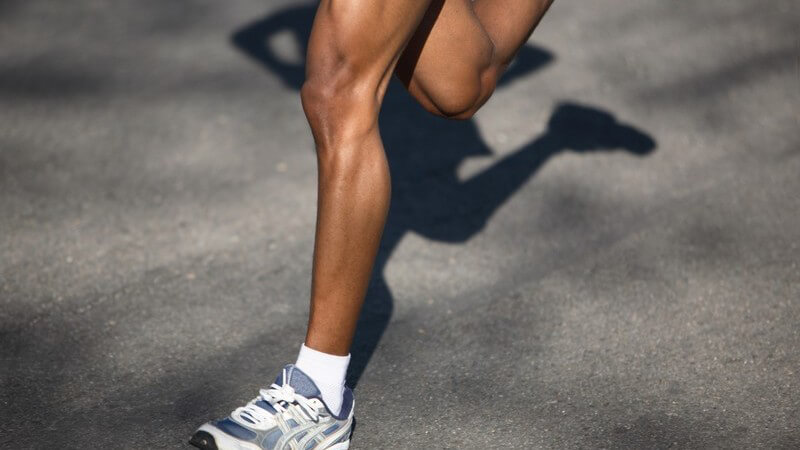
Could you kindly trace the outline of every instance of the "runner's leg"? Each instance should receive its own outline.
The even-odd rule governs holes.
[[[310,36],[307,59],[307,79],[301,90],[302,103],[316,143],[318,162],[318,210],[312,274],[311,307],[306,342],[307,347],[332,355],[347,355],[364,298],[388,210],[390,191],[389,171],[377,124],[379,110],[387,85],[403,50],[425,14],[430,0],[321,0]]]
[[[306,340],[295,366],[286,366],[277,384],[291,387],[300,397],[321,396],[324,404],[320,434],[332,433],[319,445],[328,448],[347,448],[353,424],[352,392],[343,385],[349,360],[348,354],[386,218],[390,193],[389,171],[377,125],[379,111],[387,85],[408,42],[414,35],[426,37],[432,29],[440,35],[445,24],[437,19],[442,2],[429,9],[431,0],[321,0],[308,44],[307,78],[301,90],[302,103],[315,140],[318,162],[318,206],[312,277],[311,310]],[[457,111],[461,106],[446,95],[461,99],[461,89],[477,89],[478,94],[469,102],[482,103],[485,73],[499,66],[501,47],[497,47],[472,12],[471,4],[450,0],[452,5],[470,7],[444,16],[454,32],[469,40],[458,46],[451,40],[415,39],[419,44],[408,53],[408,79],[437,112]],[[254,402],[236,410],[227,418],[201,425],[189,442],[201,449],[255,448],[267,445],[260,432],[275,421],[277,399],[262,390],[261,403],[269,403],[269,408]],[[305,416],[297,416],[276,429],[281,439],[308,433]],[[447,66],[428,59],[436,50],[456,52],[442,55],[458,70],[447,73]],[[456,76],[454,90],[441,80],[441,73]],[[469,64],[456,64],[465,55]],[[430,55],[420,59],[420,52]]]

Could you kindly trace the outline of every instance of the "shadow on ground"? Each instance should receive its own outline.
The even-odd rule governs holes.
[[[466,158],[493,154],[492,150],[479,134],[474,120],[452,121],[432,116],[424,112],[397,82],[392,82],[382,107],[380,128],[392,174],[392,203],[370,286],[355,337],[348,383],[356,386],[390,321],[394,303],[393,296],[384,276],[384,271],[393,252],[406,233],[413,232],[432,240],[447,242],[464,242],[482,230],[494,213],[504,203],[553,156],[561,152],[625,151],[635,155],[647,155],[657,146],[652,137],[633,126],[618,122],[614,115],[600,108],[568,102],[558,105],[551,115],[546,132],[466,181],[458,178],[457,168]],[[304,63],[299,55],[289,59],[274,48],[273,41],[287,34],[298,44],[300,54],[305,55],[316,5],[306,5],[282,10],[244,27],[233,34],[232,41],[235,46],[281,79],[287,87],[299,91],[304,79]],[[500,89],[518,78],[530,75],[553,61],[555,57],[547,50],[526,45],[521,49],[512,65],[497,85]]]

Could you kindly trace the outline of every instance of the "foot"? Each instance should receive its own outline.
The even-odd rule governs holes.
[[[269,389],[260,389],[260,395],[245,406],[237,408],[229,417],[204,424],[195,432],[189,443],[203,450],[274,450],[315,449],[344,450],[348,448],[353,424],[353,392],[345,387],[344,400],[339,414],[335,415],[330,412],[314,382],[304,373],[293,365],[287,365]]]

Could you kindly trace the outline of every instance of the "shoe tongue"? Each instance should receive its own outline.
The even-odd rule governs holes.
[[[321,393],[311,378],[295,366],[289,363],[277,378],[275,384],[282,385],[287,383],[293,388],[296,393],[308,398],[321,398]],[[286,379],[283,378],[285,373]]]

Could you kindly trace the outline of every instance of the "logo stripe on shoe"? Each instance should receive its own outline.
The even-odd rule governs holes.
[[[315,432],[303,437],[298,443],[298,449],[304,450],[316,447],[316,445],[323,441],[326,436],[327,431],[334,427],[338,427],[340,425],[336,423],[332,424],[329,422],[325,424],[321,424],[320,428]],[[315,445],[308,445],[312,443]]]
[[[323,432],[329,428],[332,424],[328,422],[320,424],[318,423],[311,422],[306,424],[296,426],[292,428],[283,435],[276,444],[275,449],[283,450],[287,448],[298,448],[303,449],[305,444],[304,443],[320,435],[324,436]]]
[[[340,429],[334,432],[329,435],[319,444],[318,448],[325,449],[334,444],[339,442],[343,442],[347,440],[351,431],[352,425],[352,415],[341,427]]]

